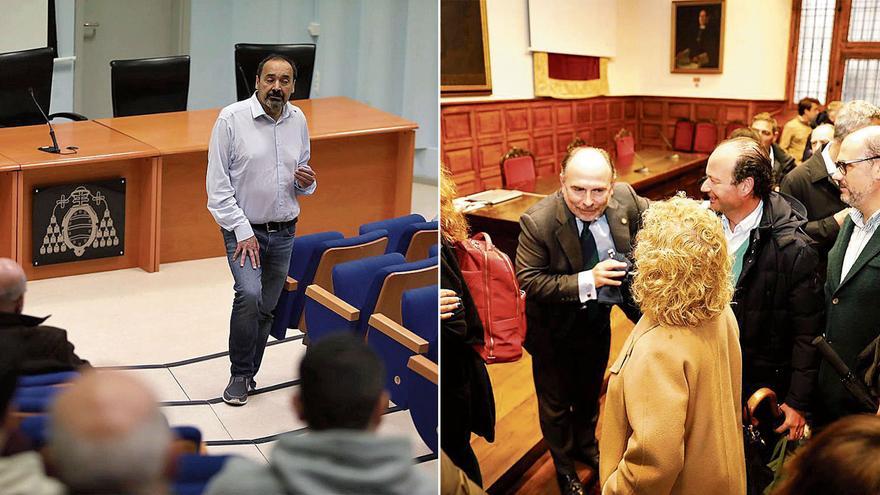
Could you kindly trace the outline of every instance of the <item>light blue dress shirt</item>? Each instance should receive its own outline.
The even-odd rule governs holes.
[[[589,227],[595,241],[598,253],[598,258],[600,262],[610,258],[609,251],[616,251],[614,243],[606,217],[604,214],[596,220],[592,222]],[[596,299],[597,293],[594,276],[592,270],[579,272],[578,275],[579,297],[581,303]],[[575,216],[579,237],[582,232],[584,227],[584,222]]]
[[[298,217],[300,210],[296,196],[312,194],[316,188],[317,180],[305,189],[296,184],[294,173],[298,167],[308,167],[310,156],[310,143],[306,121],[302,110],[287,102],[277,122],[266,113],[254,93],[249,99],[234,103],[221,110],[213,129],[209,144],[206,183],[208,198],[207,207],[220,227],[235,233],[238,242],[254,236],[251,224],[289,221]]]

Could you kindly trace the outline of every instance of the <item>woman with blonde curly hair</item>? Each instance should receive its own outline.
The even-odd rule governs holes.
[[[440,356],[441,392],[441,417],[442,425],[440,439],[441,448],[458,467],[473,481],[482,486],[480,467],[470,444],[472,432],[484,437],[490,442],[494,440],[495,408],[494,397],[486,366],[472,345],[484,343],[484,328],[481,322],[474,302],[464,281],[455,252],[454,245],[467,239],[468,227],[464,215],[454,209],[453,202],[456,196],[456,190],[451,175],[441,166],[440,200],[441,226],[441,290],[440,294],[441,328],[440,334],[441,352]]]
[[[644,315],[630,335],[613,365],[606,395],[600,443],[600,475],[603,494],[745,494],[746,486],[741,421],[741,356],[736,319],[730,307],[733,291],[730,276],[732,264],[722,226],[716,215],[690,199],[678,197],[654,204],[644,213],[644,225],[637,237],[635,252],[635,273],[631,290]]]

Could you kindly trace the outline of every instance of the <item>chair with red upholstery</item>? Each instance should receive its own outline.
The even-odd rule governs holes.
[[[697,123],[694,135],[693,151],[699,153],[711,153],[714,149],[717,143],[717,126],[711,122],[705,121]]]
[[[694,122],[686,119],[681,119],[676,122],[673,140],[673,150],[678,151],[689,152],[693,150],[694,136]]]
[[[528,151],[514,147],[502,157],[501,164],[502,178],[505,189],[514,189],[526,192],[534,192],[536,184],[536,172],[534,156]]]
[[[738,129],[749,127],[742,122],[738,121],[732,121],[727,124],[725,130],[724,134],[725,138],[729,138],[732,132]]]
[[[634,139],[630,131],[622,128],[615,136],[616,158],[615,162],[618,167],[627,167],[631,166],[635,158]]]

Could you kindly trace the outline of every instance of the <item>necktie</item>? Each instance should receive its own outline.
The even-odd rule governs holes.
[[[582,251],[582,255],[584,262],[584,270],[590,270],[599,262],[598,251],[594,238],[589,227],[591,222],[583,222],[583,228],[580,237]]]

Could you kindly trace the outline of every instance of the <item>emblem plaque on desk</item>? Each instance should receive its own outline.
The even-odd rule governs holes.
[[[125,205],[126,179],[121,178],[99,182],[34,187],[32,213],[33,266],[37,266],[124,255]]]

